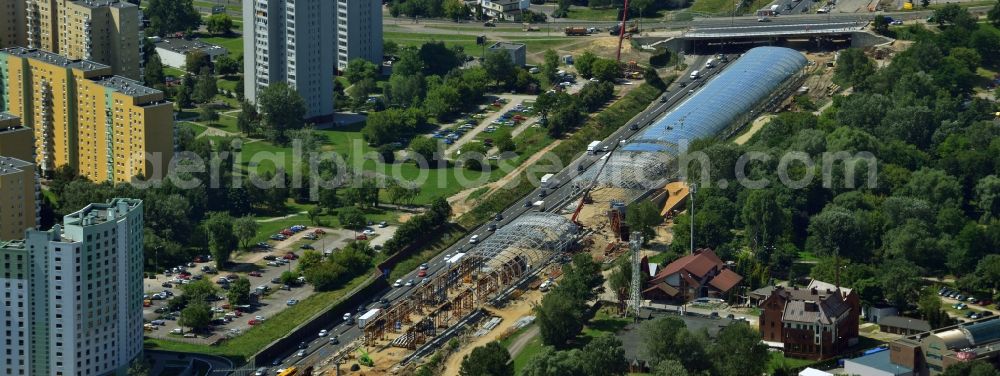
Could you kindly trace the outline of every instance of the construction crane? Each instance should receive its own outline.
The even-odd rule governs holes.
[[[621,63],[621,54],[622,44],[625,34],[627,24],[626,23],[628,19],[628,14],[629,0],[625,0],[624,4],[623,15],[619,32],[619,36],[618,45],[617,49],[616,62]]]
[[[611,158],[611,154],[615,151],[619,143],[615,143],[615,145],[611,148],[603,159],[601,165],[594,176],[593,179],[584,190],[579,203],[573,214],[571,221],[575,224],[582,227],[582,223],[578,222],[578,217],[584,205],[587,204],[593,203],[593,200],[589,193],[597,183],[601,173]]]

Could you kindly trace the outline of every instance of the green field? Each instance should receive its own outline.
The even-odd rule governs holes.
[[[402,46],[411,46],[418,47],[427,42],[436,41],[443,42],[449,46],[461,46],[467,54],[475,56],[481,55],[484,47],[476,44],[476,36],[479,32],[471,31],[467,34],[436,34],[407,32],[397,27],[389,26],[384,34],[384,39],[393,41]],[[537,36],[524,37],[516,36],[503,37],[503,41],[525,43],[528,55],[551,49],[556,49],[575,42],[580,38],[568,38],[557,32],[553,35],[547,37],[541,33]],[[490,44],[499,40],[491,40],[486,44]]]

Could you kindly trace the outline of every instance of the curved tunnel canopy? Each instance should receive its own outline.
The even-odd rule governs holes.
[[[755,106],[768,97],[787,79],[803,68],[808,60],[800,53],[791,49],[780,47],[758,47],[750,50],[712,79],[694,94],[652,125],[646,130],[624,146],[623,151],[666,151],[676,153],[681,143],[714,136],[732,124],[741,116],[753,110]]]
[[[750,50],[731,64],[692,95],[645,130],[631,139],[613,155],[597,180],[599,186],[622,188],[632,191],[617,199],[629,200],[651,189],[669,177],[669,162],[676,158],[689,142],[697,139],[714,137],[738,121],[766,100],[786,81],[805,67],[807,60],[801,53],[791,49],[780,47],[758,47]],[[585,186],[595,179],[596,169],[592,168],[578,177],[575,183],[578,188]]]

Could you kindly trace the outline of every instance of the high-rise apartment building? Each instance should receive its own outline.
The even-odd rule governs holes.
[[[37,227],[39,215],[38,196],[39,188],[35,173],[34,166],[31,162],[11,157],[0,156],[0,239],[16,239],[21,237],[27,229]]]
[[[113,73],[135,79],[139,79],[140,65],[139,7],[124,0],[9,0],[0,5],[0,47],[19,46],[40,49],[60,54],[73,59],[85,59],[110,66]]]
[[[4,112],[0,112],[0,156],[12,157],[25,161],[32,162],[35,160],[34,151],[33,130],[32,130],[21,125],[20,118],[11,114]],[[0,108],[3,108],[3,102],[0,98]]]
[[[365,59],[381,67],[383,59],[383,34],[381,0],[337,0],[337,45],[338,58],[337,66],[339,71],[346,68],[350,60],[359,59]]]
[[[260,93],[270,85],[283,82],[296,90],[305,100],[307,120],[315,122],[330,122],[334,113],[333,90],[334,69],[336,65],[335,34],[336,2],[331,0],[243,0],[244,36],[244,55],[245,99],[256,104]]]
[[[0,331],[0,375],[91,375],[124,374],[130,361],[141,354],[143,342],[142,314],[143,218],[142,201],[132,199],[114,199],[107,203],[93,204],[64,217],[63,225],[57,225],[48,231],[28,230],[23,240],[0,243],[0,260],[5,266],[0,272],[0,292],[6,297],[0,305],[0,321],[5,324]]]
[[[16,47],[0,50],[0,93],[4,99],[0,109],[21,117],[25,125],[34,130],[36,163],[43,172],[48,173],[63,165],[69,165],[79,174],[95,181],[127,182],[137,175],[149,178],[163,177],[173,152],[173,121],[172,102],[166,101],[163,92],[143,86],[137,81],[113,75],[109,66],[85,60],[73,60],[45,51]]]

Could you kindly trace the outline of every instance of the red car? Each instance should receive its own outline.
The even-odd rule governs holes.
[[[317,235],[325,234],[325,231],[322,229],[316,229],[312,232]]]
[[[203,260],[202,256],[197,256],[194,258],[194,262],[199,263],[200,263],[204,262],[204,258]]]
[[[294,231],[293,233],[290,229],[286,229],[280,232],[280,233],[285,236],[289,237],[293,235],[294,235]]]
[[[250,319],[248,322],[249,325],[252,326],[256,325],[261,323],[261,321],[256,319]]]
[[[356,236],[356,240],[368,240],[368,239],[367,235],[363,234],[360,234]]]
[[[178,278],[184,280],[189,280],[191,276],[189,275],[191,274],[180,274],[179,273]]]
[[[252,271],[247,274],[250,276],[256,277],[260,277],[263,275],[258,271]]]
[[[293,260],[297,259],[297,255],[291,252],[287,252],[283,257],[284,259],[289,260]]]
[[[425,278],[427,274],[426,270],[420,270],[417,276],[423,278],[424,276]]]
[[[220,306],[224,309],[230,309],[231,307],[230,303],[224,303]]]

